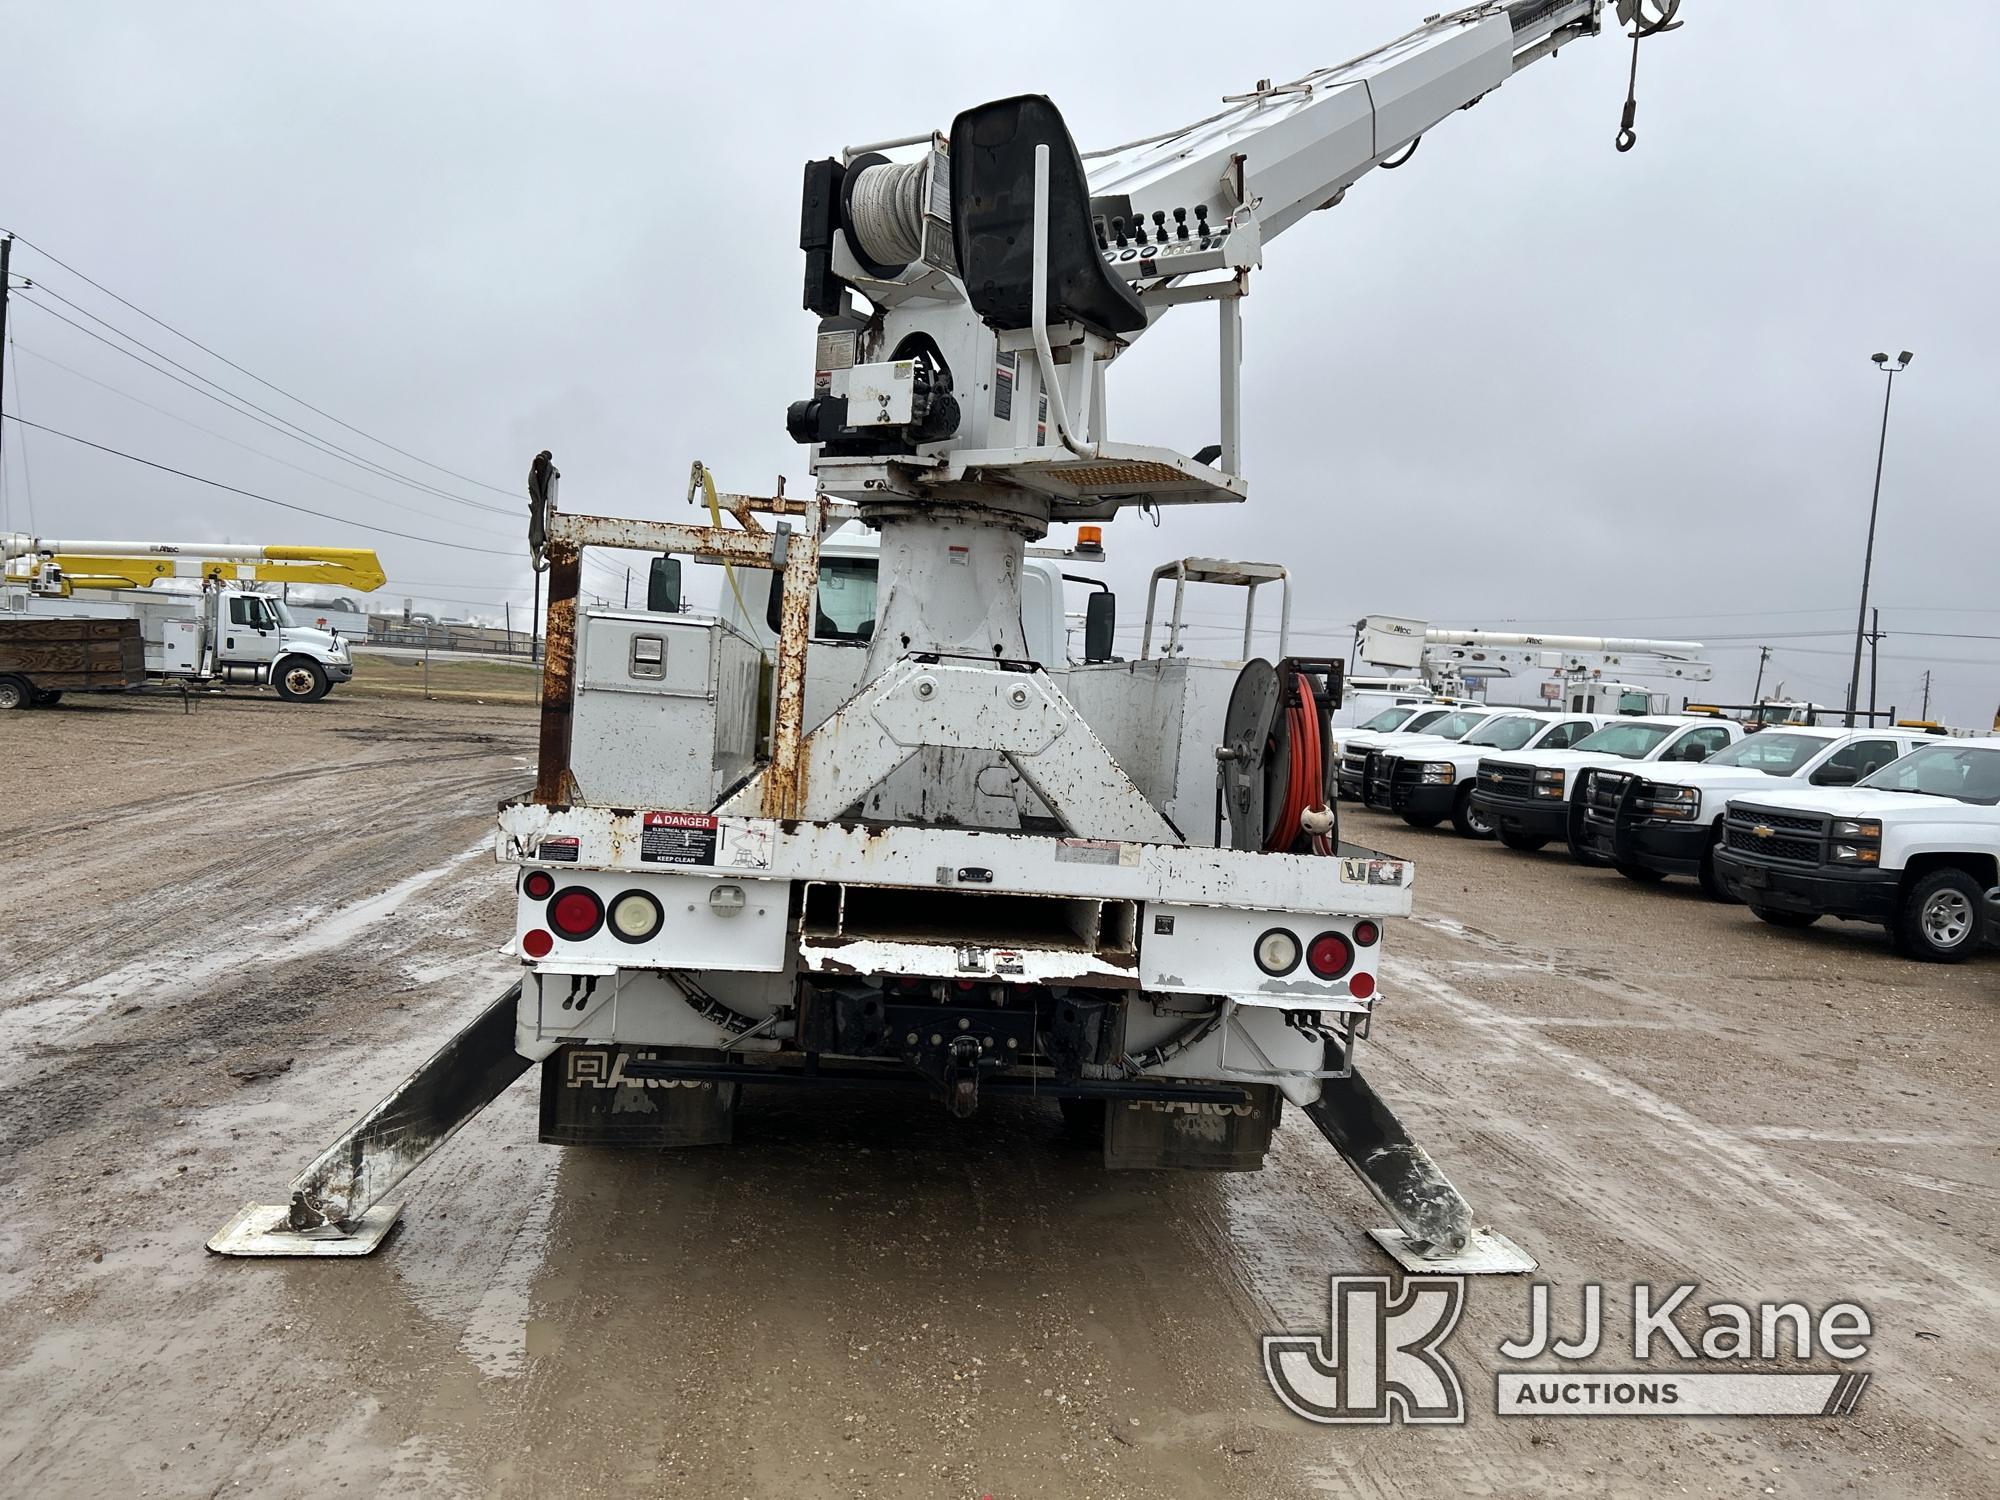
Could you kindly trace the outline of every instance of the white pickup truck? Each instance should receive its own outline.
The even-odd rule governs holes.
[[[1401,707],[1384,711],[1357,730],[1337,736],[1330,748],[1338,798],[1360,801],[1372,754],[1421,738],[1460,739],[1503,710],[1460,701],[1446,700],[1405,715],[1397,722],[1389,717],[1403,712]]]
[[[1535,750],[1482,759],[1477,768],[1478,781],[1470,800],[1476,814],[1496,829],[1500,842],[1512,849],[1531,852],[1558,838],[1566,841],[1573,856],[1586,863],[1602,863],[1602,859],[1583,850],[1578,841],[1583,803],[1579,794],[1596,768],[1623,769],[1623,763],[1671,763],[1701,761],[1744,737],[1741,724],[1713,716],[1675,717],[1618,720],[1607,724],[1566,750]]]
[[[1736,797],[1730,802],[1715,866],[1727,890],[1773,926],[1803,927],[1826,915],[1884,925],[1907,957],[1938,962],[1961,962],[1981,948],[1989,891],[2000,885],[2000,738],[1930,740],[1854,786]]]
[[[1490,839],[1495,830],[1471,804],[1479,760],[1495,752],[1568,748],[1603,726],[1607,719],[1601,714],[1568,714],[1522,709],[1499,712],[1458,740],[1421,736],[1404,741],[1373,756],[1363,787],[1363,801],[1371,808],[1398,813],[1412,827],[1432,828],[1448,817],[1461,836]]]
[[[1695,765],[1678,765],[1648,774],[1599,769],[1590,778],[1578,842],[1586,852],[1600,856],[1632,880],[1650,884],[1671,875],[1693,875],[1712,900],[1731,901],[1712,859],[1722,839],[1725,807],[1734,796],[1757,797],[1793,788],[1850,786],[1897,759],[1927,738],[1919,731],[1800,726],[1763,729]]]

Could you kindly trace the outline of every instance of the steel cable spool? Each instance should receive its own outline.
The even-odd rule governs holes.
[[[876,163],[851,167],[844,197],[847,222],[856,249],[872,271],[891,277],[921,255],[925,196],[925,162],[895,164],[877,159]]]

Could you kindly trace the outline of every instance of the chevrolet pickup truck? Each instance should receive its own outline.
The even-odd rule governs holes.
[[[1811,789],[1732,799],[1715,863],[1725,887],[1768,924],[1801,928],[1824,916],[1882,924],[1906,957],[1933,962],[1960,962],[1978,951],[1990,923],[1982,914],[1987,892],[2000,883],[2000,737],[1927,742],[1852,787]]]
[[[1850,786],[1895,760],[1926,739],[1920,731],[1802,727],[1770,728],[1751,734],[1699,764],[1674,766],[1647,774],[1600,769],[1591,776],[1578,841],[1583,850],[1602,857],[1630,879],[1646,884],[1674,875],[1693,875],[1711,900],[1732,901],[1716,870],[1713,855],[1722,838],[1725,808],[1732,797],[1764,795],[1793,788]]]
[[[1469,838],[1491,838],[1495,829],[1471,806],[1479,760],[1495,751],[1568,748],[1606,723],[1604,715],[1523,710],[1498,713],[1457,741],[1429,736],[1406,740],[1371,757],[1363,787],[1363,800],[1370,808],[1398,813],[1411,827],[1432,828],[1449,816],[1457,832]]]
[[[1496,829],[1499,840],[1511,850],[1533,851],[1556,839],[1566,840],[1573,856],[1585,863],[1602,864],[1603,858],[1583,849],[1578,841],[1583,803],[1578,793],[1596,768],[1624,769],[1624,763],[1672,763],[1702,760],[1744,737],[1743,727],[1732,720],[1706,716],[1623,719],[1609,723],[1566,750],[1532,750],[1481,760],[1477,768],[1478,781],[1469,801],[1473,811]]]
[[[1354,730],[1336,735],[1328,751],[1335,769],[1337,795],[1343,800],[1360,800],[1368,754],[1381,747],[1421,736],[1458,737],[1483,720],[1490,711],[1476,705],[1448,701],[1420,707],[1409,713],[1407,704],[1387,709]],[[1448,721],[1463,725],[1456,728],[1448,727]]]

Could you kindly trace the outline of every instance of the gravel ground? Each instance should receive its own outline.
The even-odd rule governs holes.
[[[1368,1072],[1486,1217],[1538,1257],[1564,1323],[1583,1283],[1700,1282],[1698,1296],[1864,1302],[1876,1320],[1863,1403],[1845,1420],[1497,1419],[1491,1408],[1499,1342],[1525,1328],[1526,1282],[1475,1281],[1450,1348],[1473,1408],[1464,1428],[1312,1428],[1278,1408],[1257,1368],[1261,1331],[1325,1327],[1328,1276],[1391,1270],[1364,1232],[1383,1216],[1303,1118],[1290,1115],[1262,1175],[1111,1176],[1062,1140],[1054,1112],[1007,1100],[968,1123],[901,1095],[751,1096],[730,1150],[666,1154],[560,1151],[535,1144],[532,1088],[516,1087],[418,1173],[402,1227],[366,1262],[251,1263],[207,1257],[200,1245],[245,1199],[269,1199],[322,1144],[507,983],[508,881],[482,848],[494,805],[527,779],[534,720],[518,708],[336,697],[311,708],[246,696],[173,703],[81,701],[0,720],[12,815],[0,915],[0,1466],[7,1493],[81,1495],[667,1493],[707,1496],[1990,1495],[2000,1491],[1994,1050],[2000,955],[1948,970],[1908,964],[1859,927],[1780,934],[1676,881],[1661,889],[1352,812],[1343,833],[1417,861],[1417,919],[1394,928]]]

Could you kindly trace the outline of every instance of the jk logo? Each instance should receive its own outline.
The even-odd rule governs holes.
[[[1464,1278],[1410,1274],[1403,1279],[1400,1295],[1393,1295],[1388,1277],[1331,1277],[1328,1333],[1285,1333],[1266,1335],[1262,1342],[1265,1374],[1280,1401],[1295,1414],[1315,1423],[1387,1423],[1461,1424],[1465,1419],[1463,1394],[1457,1374],[1440,1347],[1456,1326],[1463,1308]]]

